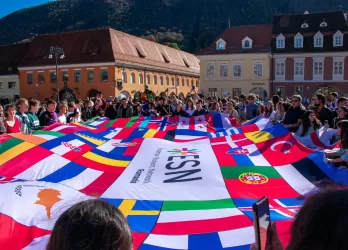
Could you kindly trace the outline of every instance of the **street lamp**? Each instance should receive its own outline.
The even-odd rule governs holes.
[[[57,102],[59,102],[59,92],[58,75],[58,59],[64,59],[65,57],[63,48],[55,46],[51,46],[50,50],[49,59],[50,59],[54,58],[56,62],[56,80]]]

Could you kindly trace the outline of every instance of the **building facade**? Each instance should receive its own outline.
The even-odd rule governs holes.
[[[231,27],[226,30],[209,46],[201,51],[197,55],[200,60],[201,76],[201,86],[200,91],[204,94],[209,96],[224,97],[232,97],[240,95],[242,93],[246,94],[253,93],[257,94],[263,98],[269,97],[270,93],[269,85],[270,79],[270,48],[272,25],[251,25],[247,26]]]
[[[18,70],[18,65],[27,49],[29,45],[25,43],[23,44],[17,44],[0,46],[0,104],[6,104],[15,101],[20,96],[20,92]]]
[[[32,42],[19,67],[19,73],[21,96],[26,97],[32,97],[42,100],[49,98],[57,99],[57,91],[56,82],[58,81],[58,92],[61,99],[94,97],[98,91],[102,92],[104,97],[124,96],[139,99],[142,94],[150,91],[152,96],[167,95],[173,94],[185,96],[192,91],[192,86],[199,87],[199,60],[194,55],[108,28],[52,34],[37,36]],[[64,49],[64,59],[58,59],[58,73],[56,74],[55,60],[49,57],[51,46],[58,46]],[[118,83],[122,81],[122,89]]]
[[[272,80],[271,82],[273,93],[283,97],[298,94],[304,97],[311,97],[313,93],[320,92],[326,94],[331,92],[348,93],[348,33],[347,18],[346,14],[341,11],[335,12],[311,14],[307,13],[300,15],[281,15],[275,16],[273,20],[272,41]]]

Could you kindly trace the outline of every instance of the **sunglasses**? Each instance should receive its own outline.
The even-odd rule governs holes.
[[[299,102],[299,100],[292,100],[289,102],[294,103]]]

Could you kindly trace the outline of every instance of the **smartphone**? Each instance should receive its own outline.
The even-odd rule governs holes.
[[[267,234],[267,230],[270,225],[270,218],[269,201],[267,197],[263,197],[262,199],[253,204],[253,216],[254,220],[255,240],[256,240],[255,245],[257,250],[265,250],[266,248]]]

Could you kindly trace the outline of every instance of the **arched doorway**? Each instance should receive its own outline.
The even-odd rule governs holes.
[[[59,96],[60,100],[65,101],[63,100],[69,101],[67,102],[75,101],[76,97],[74,91],[71,89],[69,88],[65,88],[63,89],[59,92]]]
[[[94,89],[90,89],[87,94],[87,96],[91,98],[95,98],[99,92],[98,90]]]
[[[135,101],[139,101],[141,97],[141,93],[142,92],[138,91],[134,93],[134,99]]]
[[[267,91],[264,89],[260,87],[256,87],[252,89],[251,88],[250,93],[252,93],[258,95],[260,98],[265,99],[267,98]]]

